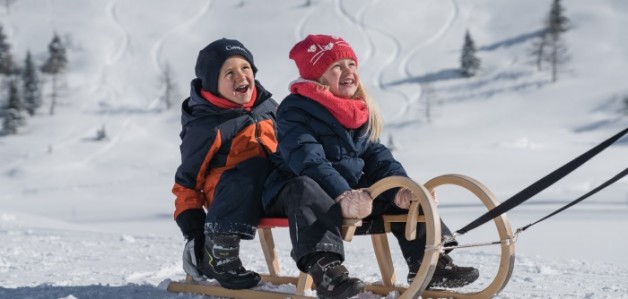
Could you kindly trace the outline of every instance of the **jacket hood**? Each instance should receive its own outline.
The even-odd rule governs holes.
[[[182,112],[181,123],[184,125],[199,118],[210,117],[220,117],[229,118],[238,116],[245,113],[245,110],[241,108],[225,109],[217,107],[205,99],[200,94],[200,90],[202,87],[201,80],[197,78],[191,81],[190,86],[190,95],[182,104]],[[253,109],[272,97],[272,94],[263,87],[259,81],[255,80],[255,84],[257,91],[257,97]]]

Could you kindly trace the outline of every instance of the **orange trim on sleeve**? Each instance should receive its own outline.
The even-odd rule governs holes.
[[[204,202],[200,199],[203,195],[195,190],[187,188],[177,183],[175,183],[171,191],[176,195],[175,206],[174,219],[176,220],[179,214],[186,210],[191,209],[195,209],[202,208]]]
[[[209,149],[197,174],[195,189],[191,189],[183,186],[177,183],[174,184],[172,191],[176,195],[175,204],[175,208],[174,219],[182,212],[188,209],[200,208],[204,205],[209,207],[209,202],[207,202],[207,196],[204,194],[203,189],[205,183],[206,173],[209,163],[222,144],[221,142],[220,131],[218,130],[213,144]]]

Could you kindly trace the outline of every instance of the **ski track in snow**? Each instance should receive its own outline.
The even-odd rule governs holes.
[[[442,39],[450,30],[458,19],[460,14],[459,11],[459,5],[457,0],[450,0],[452,7],[451,13],[442,27],[431,37],[421,44],[410,50],[401,60],[399,67],[399,73],[407,78],[411,78],[415,76],[410,70],[410,66],[409,61],[422,50]],[[418,93],[409,96],[410,100],[408,103],[408,107],[414,105],[420,101],[423,94],[424,87],[421,83]],[[406,115],[411,109],[406,109],[404,111]]]
[[[345,18],[351,23],[357,26],[360,30],[360,34],[367,42],[367,47],[363,54],[361,58],[360,65],[364,66],[370,62],[371,56],[373,55],[375,44],[368,38],[368,34],[365,29],[364,21],[364,15],[367,10],[371,5],[370,3],[365,4],[359,9],[355,13],[355,18],[343,4],[344,2],[341,0],[336,0],[336,7],[340,14]]]
[[[208,13],[209,9],[213,5],[213,1],[205,1],[205,3],[198,11],[195,15],[190,18],[185,22],[178,25],[174,27],[170,30],[165,33],[160,37],[157,40],[151,48],[150,52],[150,56],[152,59],[153,66],[157,72],[157,73],[161,73],[163,69],[161,58],[163,47],[168,38],[172,35],[182,30],[190,27]]]
[[[367,26],[364,19],[365,12],[369,9],[373,8],[379,1],[371,2],[358,17],[357,19],[352,17],[342,6],[339,1],[337,1],[336,10],[340,12],[343,17],[352,23],[356,24],[363,33],[361,34],[366,37],[369,45],[369,50],[373,53],[377,53],[378,51],[374,38],[369,32],[374,33],[392,41],[393,47],[393,51],[377,70],[373,80],[374,85],[380,90],[394,93],[400,95],[407,104],[408,101],[407,96],[403,93],[396,90],[391,90],[387,88],[383,82],[384,73],[394,62],[399,56],[401,47],[398,39],[392,35],[388,34],[383,30],[379,30],[371,26]],[[399,109],[398,111],[402,114],[405,109]],[[380,48],[380,52],[383,52]]]
[[[130,46],[130,38],[129,33],[123,25],[120,22],[118,17],[116,11],[118,0],[113,0],[108,3],[106,10],[106,14],[111,21],[121,34],[121,41],[117,43],[116,49],[107,56],[105,61],[106,65],[111,65],[117,61],[126,53],[132,54],[132,50]]]
[[[294,32],[295,36],[295,41],[299,41],[306,37],[305,29],[306,25],[311,18],[314,13],[318,11],[318,8],[309,8],[308,11],[300,20],[295,26]]]
[[[161,58],[163,49],[165,43],[171,35],[191,26],[207,14],[214,2],[208,0],[198,11],[195,15],[188,19],[187,21],[180,24],[168,31],[159,38],[157,40],[151,48],[150,52],[150,56],[152,61],[153,67],[156,70],[157,74],[162,74],[164,66]],[[159,103],[160,99],[156,97],[152,102],[148,104],[148,108],[152,109],[156,108]]]

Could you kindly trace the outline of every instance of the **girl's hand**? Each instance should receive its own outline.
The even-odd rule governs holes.
[[[415,196],[410,190],[405,188],[401,188],[397,193],[395,196],[394,201],[395,205],[402,209],[409,209],[410,206],[412,202],[415,198]],[[438,201],[436,198],[436,194],[435,190],[430,190],[430,192],[433,198],[436,205],[438,205]]]
[[[340,203],[343,218],[355,218],[362,219],[366,217],[371,214],[372,210],[372,203],[373,199],[366,189],[357,189],[355,190],[350,190],[343,193],[336,198],[336,202]]]

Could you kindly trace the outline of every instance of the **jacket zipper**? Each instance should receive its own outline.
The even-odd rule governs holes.
[[[258,144],[264,153],[267,159],[270,155],[266,147],[261,140],[260,135],[261,131],[258,119],[257,119],[253,113],[249,111],[248,113],[255,125],[255,138]]]

